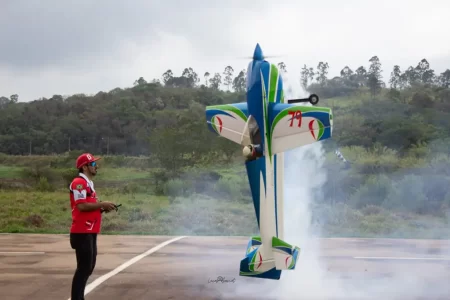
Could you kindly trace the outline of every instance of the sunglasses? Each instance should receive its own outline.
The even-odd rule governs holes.
[[[87,165],[94,167],[98,165],[97,164],[96,162],[92,162]]]

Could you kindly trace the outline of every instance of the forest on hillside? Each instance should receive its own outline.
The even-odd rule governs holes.
[[[18,101],[20,95],[15,94],[9,97],[0,97],[0,153],[15,155],[43,155],[64,153],[71,150],[85,150],[101,154],[144,155],[156,154],[158,142],[164,140],[167,147],[180,144],[186,153],[202,153],[214,148],[206,128],[204,117],[204,106],[209,105],[245,101],[245,70],[238,71],[236,77],[232,66],[227,66],[222,73],[217,72],[212,75],[207,71],[202,78],[190,67],[184,69],[180,76],[175,76],[171,70],[167,70],[160,79],[154,79],[149,82],[140,76],[131,87],[114,89],[108,92],[101,91],[94,95],[77,94],[66,97],[59,95],[24,103]],[[336,99],[334,140],[341,147],[353,145],[368,147],[377,142],[390,148],[404,150],[443,136],[449,136],[450,123],[447,114],[450,110],[450,69],[437,75],[424,58],[415,66],[411,66],[402,72],[399,66],[395,66],[387,83],[381,77],[382,66],[378,56],[369,59],[369,67],[361,66],[354,70],[347,66],[343,67],[338,77],[328,78],[328,62],[319,62],[316,68],[304,66],[298,77],[305,90],[319,95],[323,101],[318,105],[332,105],[327,99]],[[281,61],[278,66],[282,72],[288,72],[287,66]],[[212,141],[226,148],[228,143]],[[349,103],[341,110],[339,104]]]
[[[322,207],[314,216],[331,224],[329,228],[359,227],[382,232],[396,229],[399,225],[397,215],[390,215],[394,211],[425,215],[430,214],[447,221],[450,217],[450,154],[450,69],[437,75],[425,59],[402,71],[398,65],[394,67],[388,80],[381,78],[382,65],[377,56],[370,58],[368,67],[360,66],[354,70],[346,65],[338,77],[328,78],[329,64],[320,61],[316,68],[304,66],[298,80],[307,92],[319,94],[319,106],[333,107],[334,123],[333,138],[322,143],[327,161],[323,168],[327,175],[326,183],[320,187],[315,201]],[[250,199],[245,179],[240,175],[225,178],[211,166],[240,157],[240,147],[225,139],[213,138],[214,134],[207,130],[204,106],[245,101],[245,69],[234,75],[234,70],[228,65],[222,73],[205,73],[203,79],[191,68],[187,68],[177,77],[169,70],[159,79],[147,80],[139,76],[131,87],[114,89],[108,92],[101,91],[94,95],[77,94],[66,97],[55,95],[26,103],[18,102],[19,94],[0,98],[0,162],[10,166],[14,155],[49,155],[69,153],[69,158],[77,151],[87,151],[106,156],[106,160],[117,167],[130,167],[128,156],[147,156],[150,167],[139,163],[141,170],[149,169],[157,180],[155,194],[188,192],[204,179],[195,179],[191,173],[180,172],[184,167],[199,166],[200,171],[211,177],[207,181],[211,190],[199,192],[231,199]],[[412,222],[414,229],[426,226],[410,216],[400,216]],[[48,163],[53,169],[68,168],[72,163]],[[283,72],[290,72],[283,62],[277,64]],[[67,160],[67,157],[56,157],[52,160]],[[226,192],[217,194],[217,188]],[[161,167],[163,171],[153,169]]]

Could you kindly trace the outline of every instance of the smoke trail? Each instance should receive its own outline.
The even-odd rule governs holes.
[[[281,281],[266,280],[262,281],[254,281],[246,280],[248,286],[235,288],[233,298],[238,299],[257,297],[264,299],[306,299],[335,299],[336,295],[346,295],[340,287],[339,282],[326,277],[326,268],[320,260],[320,247],[319,240],[313,237],[313,228],[311,228],[311,204],[314,198],[319,202],[321,197],[320,192],[321,188],[326,182],[327,176],[323,166],[325,158],[321,143],[315,143],[285,152],[285,170],[284,219],[285,233],[284,240],[289,243],[300,247],[301,251],[295,271],[283,271]],[[285,97],[290,98],[307,97],[298,83],[298,85],[284,74],[283,78]]]
[[[314,200],[320,202],[322,196],[320,192],[321,188],[326,182],[327,177],[323,166],[325,159],[321,143],[316,143],[288,151],[285,155],[285,229],[285,241],[291,244],[299,246],[301,250],[296,269],[294,272],[284,271],[283,278],[278,287],[276,293],[282,299],[327,299],[338,294],[344,295],[337,281],[326,279],[326,267],[320,260],[320,247],[319,240],[313,237],[312,219],[311,205]],[[290,80],[286,73],[283,78],[287,98],[308,97],[297,82]]]
[[[285,203],[284,207],[285,215],[285,242],[301,247],[301,252],[296,266],[296,270],[283,272],[283,276],[272,295],[279,299],[348,299],[375,299],[383,294],[392,297],[399,290],[388,280],[383,282],[371,280],[371,278],[352,278],[350,271],[346,274],[348,278],[344,279],[341,274],[328,271],[328,266],[326,262],[321,256],[321,240],[317,238],[320,234],[320,228],[312,228],[312,206],[314,202],[319,203],[324,202],[323,196],[320,192],[327,181],[327,173],[324,167],[325,159],[322,143],[319,142],[294,149],[285,154]],[[283,78],[286,88],[286,97],[291,98],[306,97],[308,96],[297,82],[290,79],[286,74]],[[407,286],[407,281],[397,281],[398,286]],[[312,104],[306,103],[302,105],[310,106]]]
[[[382,276],[375,278],[363,272],[356,275],[349,270],[345,279],[342,274],[330,272],[325,260],[321,258],[321,247],[320,240],[315,237],[320,234],[316,228],[312,228],[312,202],[322,203],[324,199],[320,191],[327,181],[327,174],[324,166],[325,160],[324,151],[320,142],[291,150],[285,154],[285,235],[284,240],[289,243],[301,247],[301,253],[294,271],[283,271],[282,279],[270,295],[278,299],[378,299],[385,297],[389,299],[436,299],[449,294],[450,288],[443,283],[435,282],[433,288],[429,287],[430,282],[418,272],[404,273],[392,266],[384,265],[384,274],[389,274],[387,278]],[[308,97],[296,81],[290,81],[286,73],[283,77],[287,98]]]
[[[291,150],[285,154],[285,191],[284,195],[285,231],[284,240],[289,243],[301,247],[301,253],[297,262],[296,270],[290,271],[283,271],[281,281],[240,279],[244,284],[235,288],[230,293],[221,293],[229,299],[309,299],[344,299],[348,300],[355,299],[448,299],[450,288],[445,277],[447,264],[426,264],[394,263],[374,261],[353,260],[350,253],[355,250],[351,242],[346,242],[348,249],[332,248],[333,255],[343,254],[348,258],[333,260],[323,257],[321,251],[323,247],[334,243],[334,241],[321,242],[316,236],[321,234],[317,229],[312,227],[312,204],[324,202],[324,197],[320,192],[321,188],[327,183],[327,173],[324,166],[325,158],[321,142]],[[294,98],[307,96],[295,82],[290,82],[287,77],[283,76],[287,98]],[[421,254],[413,244],[414,255],[426,255],[430,249],[423,249]],[[401,246],[399,241],[396,246],[408,254],[408,245]],[[442,279],[427,275],[441,271]],[[381,240],[372,243],[386,243]],[[345,243],[336,243],[337,246]],[[392,245],[391,241],[386,244]]]

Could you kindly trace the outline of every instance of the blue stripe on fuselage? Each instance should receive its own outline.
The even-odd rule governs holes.
[[[262,149],[264,149],[265,143],[264,117],[264,113],[262,101],[263,101],[262,92],[262,84],[261,80],[260,71],[261,62],[258,61],[254,63],[249,83],[247,93],[248,113],[249,117],[251,114],[256,121],[259,128],[262,139]]]
[[[264,186],[266,186],[265,174],[266,170],[265,158],[260,158],[252,161],[248,161],[245,163],[251,191],[257,220],[258,224],[258,228],[260,228],[260,196],[261,198],[260,191],[260,179],[261,173],[263,174]]]
[[[269,81],[270,71],[271,67],[269,63],[267,62],[263,62],[261,65],[261,74],[264,81],[264,86],[266,103],[265,104],[268,110],[267,104],[269,101],[269,94],[270,90]]]
[[[253,61],[251,73],[249,74],[247,90],[247,106],[248,116],[252,115],[256,122],[259,128],[262,140],[261,146],[264,150],[265,142],[264,117],[263,113],[262,96],[262,85],[260,71],[260,67],[263,62],[261,61]],[[264,171],[263,174],[264,181],[266,181],[266,175]],[[259,183],[259,173],[257,177]]]
[[[267,139],[265,132],[271,128],[271,124],[273,120],[271,110],[273,103],[269,104],[270,86],[270,78],[271,64],[265,61],[253,61],[249,64],[248,73],[247,89],[248,115],[254,117],[259,127],[263,140],[262,146],[264,150]],[[260,200],[262,195],[260,195],[260,175],[262,171],[265,186],[267,181],[266,176],[266,162],[264,157],[254,161],[246,162],[247,171],[259,228],[260,224]],[[277,180],[277,166],[278,162],[277,155],[274,155],[270,167],[273,171],[274,181],[274,196],[274,206],[276,233],[278,238],[278,203],[277,195],[278,191]],[[278,84],[271,85],[278,90],[274,91],[276,103],[282,103],[283,83],[280,75],[278,79]],[[264,115],[264,106],[266,109],[266,115]],[[266,125],[266,117],[269,122]],[[268,126],[265,131],[264,125]],[[265,97],[263,97],[263,90],[265,93]]]
[[[262,86],[260,69],[262,61],[253,60],[249,65],[247,77],[247,107],[248,115],[254,118],[259,128],[262,139],[262,149],[264,149],[265,141],[264,119],[263,114],[263,107],[262,103],[263,99],[262,94]],[[263,175],[264,189],[265,191],[266,181],[266,169],[265,158],[262,157],[253,161],[246,161],[246,168],[254,205],[258,226],[260,229],[260,199],[262,195],[260,195],[260,176]]]

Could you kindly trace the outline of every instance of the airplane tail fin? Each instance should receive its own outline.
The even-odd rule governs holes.
[[[273,256],[267,257],[266,258],[262,256],[262,244],[261,237],[257,236],[253,236],[250,240],[247,246],[246,257],[240,261],[240,276],[255,277],[259,278],[279,280],[280,279],[282,270],[294,270],[296,265],[297,259],[300,252],[300,248],[291,245],[276,237],[272,237],[272,250]]]

